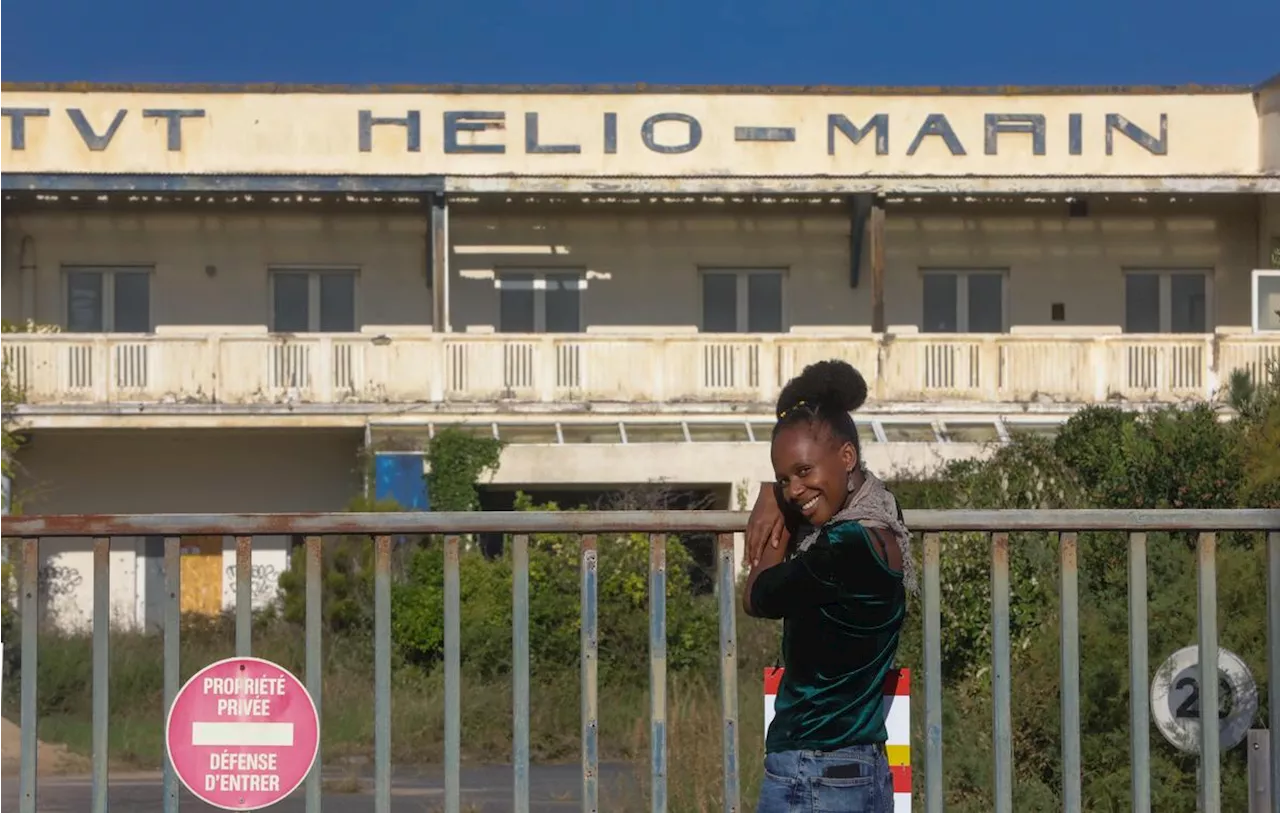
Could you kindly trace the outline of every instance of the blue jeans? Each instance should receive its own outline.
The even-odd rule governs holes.
[[[879,745],[859,745],[832,751],[789,751],[765,754],[764,777],[756,813],[892,813],[894,805],[892,776],[884,747]]]

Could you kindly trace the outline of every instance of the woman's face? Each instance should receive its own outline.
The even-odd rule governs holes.
[[[800,423],[782,429],[772,442],[771,455],[776,477],[785,499],[814,526],[820,526],[832,518],[843,506],[848,494],[849,474],[857,465],[857,456],[852,443],[839,441],[825,425]]]

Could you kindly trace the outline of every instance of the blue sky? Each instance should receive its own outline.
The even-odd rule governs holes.
[[[1078,0],[1074,2],[860,2],[833,0],[506,0],[437,2],[234,0],[201,3],[154,0],[29,0],[9,3],[0,32],[0,68],[6,81],[262,82],[371,83],[609,83],[917,85],[1074,84],[1253,84],[1280,72],[1280,0]]]

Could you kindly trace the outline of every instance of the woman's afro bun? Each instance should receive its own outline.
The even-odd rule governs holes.
[[[801,374],[787,383],[780,394],[777,404],[777,414],[781,416],[802,402],[814,408],[847,413],[858,409],[865,403],[868,393],[867,383],[861,373],[845,361],[833,359],[814,363],[806,367]]]

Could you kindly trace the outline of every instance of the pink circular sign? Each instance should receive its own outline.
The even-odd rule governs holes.
[[[271,661],[249,657],[237,657],[215,662],[196,673],[179,691],[166,719],[166,748],[179,780],[198,798],[211,806],[234,811],[258,810],[283,800],[303,782],[317,757],[319,742],[319,721],[316,707],[305,687],[294,675]]]

